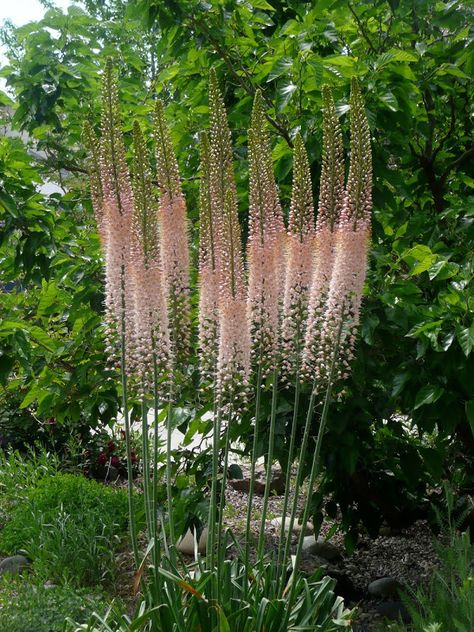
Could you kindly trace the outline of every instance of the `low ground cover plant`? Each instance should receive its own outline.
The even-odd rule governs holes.
[[[107,584],[113,581],[116,575],[116,555],[127,527],[127,492],[76,475],[59,472],[43,478],[22,492],[21,501],[11,506],[7,516],[7,521],[0,533],[0,551],[11,555],[23,550],[32,561],[35,574],[54,581],[67,581],[76,586],[86,586],[100,583]]]
[[[6,632],[70,632],[71,626],[67,618],[72,618],[79,622],[87,621],[93,611],[105,610],[105,598],[98,590],[80,589],[67,585],[46,585],[32,581],[14,581],[9,578],[0,582],[0,629]]]

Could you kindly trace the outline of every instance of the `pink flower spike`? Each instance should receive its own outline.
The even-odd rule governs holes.
[[[157,174],[160,197],[159,202],[159,210],[161,253],[164,286],[168,307],[169,326],[171,350],[174,366],[182,366],[189,356],[191,328],[189,300],[189,263],[188,224],[185,199],[181,187],[177,162],[174,152],[162,102],[156,102],[154,134],[156,146]]]
[[[219,402],[224,409],[230,405],[235,412],[246,396],[246,387],[248,383],[250,350],[250,336],[247,315],[247,291],[245,281],[242,254],[241,234],[237,210],[237,195],[233,169],[231,138],[224,104],[219,88],[215,72],[211,69],[209,87],[210,131],[210,145],[209,186],[213,221],[218,228],[213,239],[217,240],[216,259],[219,283],[219,347],[217,367],[217,387]]]
[[[311,179],[308,159],[302,138],[299,134],[295,137],[293,176],[293,185],[287,241],[287,255],[282,330],[282,372],[286,379],[299,372],[308,310],[309,294],[312,279],[314,238],[315,232],[313,199]]]
[[[261,364],[264,374],[275,367],[277,362],[280,312],[280,295],[283,284],[281,278],[282,274],[284,225],[273,171],[270,140],[265,120],[265,115],[261,93],[256,91],[252,115],[251,128],[248,133],[249,143],[250,200],[249,223],[249,237],[247,247],[247,258],[249,277],[249,317],[251,326],[253,360]]]

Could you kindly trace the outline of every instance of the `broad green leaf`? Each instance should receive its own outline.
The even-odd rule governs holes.
[[[255,8],[264,10],[273,11],[275,10],[274,7],[265,0],[249,0],[251,5]]]
[[[297,87],[291,80],[282,83],[277,92],[277,110],[280,112],[286,107],[290,100]]]
[[[408,337],[416,337],[420,334],[427,331],[435,329],[440,329],[443,322],[442,320],[435,320],[437,321],[432,321],[421,323],[413,327],[406,335]]]
[[[422,387],[418,392],[416,396],[415,401],[414,409],[416,410],[422,406],[427,405],[434,403],[442,396],[444,392],[444,388],[436,385],[429,385],[429,384]]]
[[[468,401],[466,401],[465,406],[466,416],[469,422],[473,436],[474,434],[474,399]]]
[[[459,343],[466,357],[469,356],[474,346],[474,324],[468,328],[464,328],[459,325],[456,329],[456,336]]]
[[[379,96],[380,101],[382,101],[391,111],[395,112],[399,109],[398,102],[395,96],[392,92],[388,92],[384,94]]]
[[[289,72],[293,65],[293,59],[288,57],[278,58],[272,67],[272,69],[268,76],[267,81],[271,81]]]
[[[412,51],[397,49],[393,48],[388,51],[388,54],[391,54],[394,61],[403,62],[416,62],[419,58],[417,54]]]

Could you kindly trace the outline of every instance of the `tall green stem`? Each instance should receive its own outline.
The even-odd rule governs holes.
[[[281,528],[278,549],[278,555],[279,583],[278,592],[280,589],[280,578],[283,585],[285,576],[284,570],[287,560],[287,552],[285,557],[287,545],[291,540],[291,533],[287,529],[288,525],[285,525],[289,501],[289,495],[291,480],[291,472],[294,455],[294,451],[295,445],[298,420],[300,393],[299,360],[298,362],[296,373],[295,394],[290,442],[288,454],[287,470],[286,474],[285,483],[284,499],[282,513],[283,518]]]
[[[278,372],[276,367],[273,372],[272,397],[269,435],[269,439],[266,469],[266,475],[262,511],[261,525],[257,548],[257,559],[262,561],[265,542],[265,529],[272,474],[272,469],[275,435],[276,410],[277,406],[278,382]]]
[[[128,405],[128,389],[126,369],[126,328],[125,315],[126,311],[125,286],[125,268],[123,263],[121,269],[121,354],[121,371],[122,397],[125,432],[126,451],[127,457],[128,496],[129,524],[131,543],[136,567],[138,568],[139,564],[139,556],[134,506],[133,489],[133,478],[131,448],[131,438],[130,423]]]
[[[152,529],[151,510],[152,500],[150,496],[150,475],[149,452],[149,443],[148,436],[149,432],[148,427],[148,409],[146,404],[145,395],[142,398],[142,446],[143,478],[143,483],[144,499],[146,523],[147,525],[148,538],[151,538],[152,534]]]
[[[332,393],[334,375],[339,349],[340,340],[344,319],[342,314],[332,358],[330,368],[328,379],[328,383],[324,400],[312,463],[308,484],[308,491],[304,507],[302,521],[303,528],[300,533],[296,550],[294,564],[294,573],[298,573],[305,533],[305,526],[309,517],[311,496],[319,469],[321,447],[327,423],[329,409]],[[284,629],[288,622],[295,598],[296,578],[293,577],[287,606]],[[313,398],[315,392],[314,383],[311,398]],[[316,532],[314,537],[317,538]]]
[[[158,576],[158,569],[160,561],[160,545],[158,539],[158,456],[159,434],[159,401],[158,378],[158,370],[156,353],[154,349],[153,356],[153,384],[154,406],[154,426],[153,449],[153,461],[152,506],[151,510],[152,524],[152,536],[154,540],[153,556],[155,571],[155,580]]]
[[[247,597],[249,574],[250,540],[250,531],[254,490],[254,483],[256,467],[258,444],[261,398],[261,392],[262,372],[261,361],[259,361],[257,374],[255,414],[254,433],[251,460],[251,467],[249,483],[249,490],[247,510],[246,523],[245,548],[245,557],[244,562],[245,568],[244,583],[244,599]]]
[[[221,586],[220,577],[220,573],[222,569],[225,556],[225,549],[223,535],[223,518],[226,496],[226,490],[228,467],[228,461],[230,445],[230,431],[233,414],[232,409],[230,407],[225,435],[224,455],[223,470],[221,484],[221,490],[219,508],[217,542],[217,550],[218,554],[217,565],[217,600],[220,604],[220,590]]]
[[[310,400],[308,406],[304,430],[298,465],[292,506],[288,522],[290,524],[284,526],[286,533],[285,548],[283,558],[284,563],[289,557],[291,542],[291,536],[298,509],[298,501],[299,493],[303,480],[304,464],[310,432],[311,425],[316,401],[316,382],[314,381],[312,387]],[[279,591],[280,597],[284,589],[284,581],[282,581]],[[306,524],[302,522],[302,533],[304,533]]]
[[[173,549],[175,545],[175,537],[173,513],[172,481],[172,472],[171,453],[172,447],[173,415],[173,400],[172,381],[169,388],[167,419],[167,439],[166,462],[166,485],[167,495],[168,517],[170,544],[170,548]]]

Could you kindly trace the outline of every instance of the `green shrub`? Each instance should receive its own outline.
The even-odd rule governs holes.
[[[71,628],[66,622],[68,617],[80,622],[86,621],[94,610],[106,608],[102,604],[101,595],[84,589],[74,589],[69,586],[53,586],[33,585],[29,583],[10,582],[0,586],[0,629],[6,632],[65,632]]]
[[[99,582],[110,582],[115,576],[115,555],[120,542],[120,537],[127,529],[127,497],[124,490],[109,487],[76,475],[58,473],[54,476],[41,479],[36,485],[26,491],[22,502],[13,507],[7,523],[0,535],[0,549],[6,553],[13,554],[23,549],[34,561],[34,570],[40,576],[57,581],[66,580],[76,585],[90,585]]]

